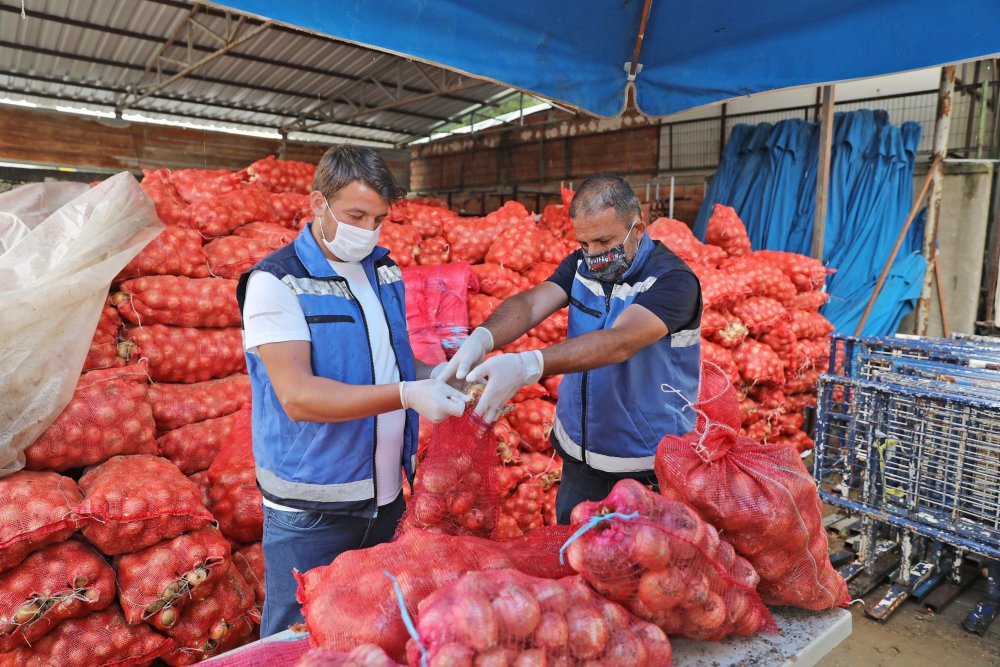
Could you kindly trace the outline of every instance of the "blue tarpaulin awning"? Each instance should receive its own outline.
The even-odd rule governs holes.
[[[214,4],[481,77],[568,104],[597,116],[616,116],[625,109],[629,85],[634,85],[636,106],[645,115],[659,117],[759,92],[875,76],[973,59],[1000,53],[1000,3],[995,0],[798,0],[543,0],[510,0],[502,3],[452,0],[298,0],[280,3],[272,0],[228,0]],[[628,80],[645,9],[649,11],[633,83]]]

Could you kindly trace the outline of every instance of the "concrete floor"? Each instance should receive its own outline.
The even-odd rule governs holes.
[[[881,623],[866,616],[857,604],[853,610],[853,628],[851,636],[819,663],[817,667],[881,667],[885,666],[928,667],[980,667],[1000,665],[1000,620],[996,621],[988,633],[983,637],[969,633],[961,627],[961,622],[982,597],[984,582],[981,580],[937,616],[924,614],[922,606],[910,601],[905,602],[887,622]],[[879,599],[884,588],[880,588],[865,598],[871,602]]]

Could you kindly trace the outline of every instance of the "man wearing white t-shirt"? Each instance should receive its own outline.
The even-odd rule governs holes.
[[[243,316],[244,341],[253,394],[253,448],[258,484],[264,496],[265,601],[260,636],[272,635],[301,620],[292,572],[327,564],[344,551],[372,546],[391,539],[405,507],[401,493],[402,469],[412,476],[417,444],[417,414],[435,421],[463,414],[466,396],[431,375],[432,369],[413,358],[407,335],[402,276],[386,249],[375,245],[390,203],[404,195],[378,152],[345,144],[328,150],[318,165],[310,199],[315,221],[306,227],[295,242],[266,257],[241,278],[237,293]]]

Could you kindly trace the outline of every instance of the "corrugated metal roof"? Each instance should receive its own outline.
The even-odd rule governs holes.
[[[24,96],[129,111],[254,126],[275,130],[399,144],[427,134],[443,123],[506,93],[509,89],[388,54],[274,24],[239,44],[230,44],[263,24],[258,19],[230,14],[218,8],[181,0],[24,0],[27,18],[21,20],[21,1],[0,0],[0,97]],[[162,81],[204,59],[202,63],[182,77],[159,88]],[[230,50],[211,58],[221,46]]]

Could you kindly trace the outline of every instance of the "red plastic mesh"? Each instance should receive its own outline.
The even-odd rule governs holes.
[[[233,230],[233,236],[256,239],[265,242],[271,250],[276,250],[287,245],[296,239],[299,233],[296,229],[291,229],[283,223],[258,221],[243,225]],[[297,211],[291,211],[291,219],[294,220]],[[273,198],[282,197],[287,195],[272,195]],[[272,199],[272,204],[280,200]],[[298,195],[291,195],[298,198]],[[283,211],[283,214],[289,214]]]
[[[224,236],[213,240],[205,245],[204,249],[208,262],[210,274],[214,276],[236,280],[256,263],[272,252],[269,242],[255,238],[243,238],[236,236]]]
[[[492,427],[486,424],[469,408],[462,417],[448,419],[434,425],[427,453],[417,470],[412,500],[400,523],[399,534],[418,529],[452,535],[489,536],[496,527],[499,514],[499,504],[495,466],[496,456],[496,442],[492,435]]]
[[[310,651],[308,638],[303,637],[289,640],[272,638],[268,640],[231,651],[213,658],[212,667],[298,667],[303,659]]]
[[[77,508],[78,513],[93,520],[81,530],[85,538],[106,555],[115,555],[133,552],[204,526],[213,521],[213,515],[203,506],[199,489],[171,463],[163,458],[146,455],[114,457],[101,465],[87,470],[78,483],[85,499]]]
[[[101,556],[90,547],[74,539],[62,543],[48,546],[31,554],[19,565],[0,576],[0,653],[12,651],[21,646],[30,646],[66,619],[78,618],[107,607],[116,600],[115,574]]]
[[[186,425],[170,431],[157,440],[157,453],[172,462],[186,475],[208,469],[214,460],[237,420],[238,413],[231,414]]]
[[[782,303],[788,303],[797,293],[796,287],[790,279],[776,266],[769,261],[755,255],[749,256],[731,257],[722,262],[720,267],[724,272],[739,276],[743,279],[754,294],[769,297],[777,300]]]
[[[49,428],[25,451],[26,467],[34,470],[49,469],[61,471],[103,462],[112,456],[120,454],[151,454],[155,452],[155,429],[147,396],[146,373],[142,366],[132,366],[127,368],[92,371],[80,377],[71,400]]]
[[[567,561],[599,593],[622,604],[640,618],[654,623],[671,636],[717,641],[731,635],[748,636],[762,629],[775,629],[773,620],[755,590],[758,578],[750,564],[736,555],[732,546],[720,540],[715,528],[703,519],[689,505],[660,496],[638,482],[626,479],[618,482],[604,501],[580,503],[572,512],[572,524],[579,529],[593,518],[615,513],[625,515],[638,514],[632,519],[616,518],[600,522],[569,544],[566,550]]]
[[[402,619],[394,587],[384,570],[391,572],[399,581],[409,613],[415,617],[420,602],[434,591],[455,580],[468,571],[513,568],[534,576],[558,578],[570,575],[572,571],[558,562],[558,550],[572,532],[568,526],[540,528],[511,542],[495,542],[480,538],[442,535],[413,529],[392,542],[363,550],[345,552],[331,564],[297,575],[299,586],[297,596],[302,605],[312,644],[338,651],[349,651],[361,643],[372,643],[381,647],[397,661],[403,662],[408,635]]]
[[[210,506],[222,532],[228,539],[240,543],[261,541],[263,529],[262,495],[257,487],[251,441],[251,412],[249,407],[244,407],[235,414],[232,428],[219,453],[208,470]]]
[[[486,262],[500,265],[519,273],[524,272],[537,262],[542,261],[543,249],[551,235],[539,228],[528,213],[528,216],[506,227],[496,238],[491,245],[485,257]]]
[[[683,260],[689,263],[700,263],[716,266],[727,257],[726,253],[723,249],[713,245],[704,244],[697,239],[687,224],[681,221],[669,218],[659,218],[646,229],[651,239],[660,241]]]
[[[478,279],[466,263],[453,263],[441,266],[421,266],[402,269],[402,274],[405,285],[406,312],[408,329],[415,355],[427,364],[445,362],[447,351],[454,351],[467,336],[469,325],[468,293],[479,288]]]
[[[199,202],[214,198],[239,188],[245,172],[235,172],[225,169],[212,170],[206,169],[184,169],[175,171],[169,173],[170,181],[181,199],[189,203]]]
[[[258,542],[239,549],[233,553],[233,563],[245,580],[251,587],[255,593],[256,607],[263,609],[265,590],[264,586],[265,564],[261,543]]]
[[[79,619],[72,619],[65,621],[30,647],[22,647],[12,652],[0,654],[0,667],[51,667],[55,666],[118,667],[129,667],[133,665],[144,665],[161,656],[173,647],[173,641],[159,634],[146,624],[130,626],[116,604],[102,611],[93,613]]]
[[[634,616],[621,606],[598,595],[579,577],[550,580],[536,578],[514,570],[503,570],[470,573],[432,594],[421,603],[417,627],[421,645],[414,640],[408,641],[407,654],[409,665],[419,665],[424,649],[430,665],[491,664],[627,665],[633,667],[672,665],[672,652],[668,638],[661,629]]]
[[[753,250],[745,226],[738,216],[734,208],[720,204],[715,204],[712,214],[709,219],[706,234],[706,241],[710,244],[722,247],[730,256],[749,255]]]
[[[400,667],[398,663],[390,658],[380,647],[372,644],[363,644],[348,652],[337,652],[320,648],[309,650],[294,667]]]
[[[134,324],[163,324],[188,327],[237,327],[242,323],[236,296],[236,281],[219,278],[205,278],[197,279],[178,276],[145,276],[123,282],[111,299],[124,319]]]
[[[737,434],[739,426],[737,395],[724,376],[707,366],[701,381],[698,430],[683,436],[666,436],[659,445],[655,467],[662,494],[689,503],[720,530],[723,538],[754,566],[760,577],[758,591],[766,604],[790,605],[816,610],[847,604],[849,598],[845,582],[829,563],[827,534],[822,524],[822,505],[813,479],[795,449],[783,444],[764,444]],[[703,399],[716,397],[711,403]]]
[[[480,289],[481,293],[500,299],[504,299],[529,288],[530,284],[526,278],[513,270],[493,263],[486,263],[482,264],[475,264],[471,267],[478,277],[480,282]]]
[[[195,230],[178,227],[168,227],[149,243],[120,273],[116,279],[119,281],[146,275],[167,275],[186,276],[192,278],[205,278],[209,277],[208,260],[203,248],[201,235]]]
[[[83,366],[84,371],[123,366],[125,362],[117,354],[118,337],[122,322],[117,309],[109,305],[105,304]]]
[[[64,541],[75,531],[89,522],[89,518],[82,518],[73,511],[83,498],[76,483],[71,479],[52,472],[19,471],[0,479],[0,573],[20,564],[29,553],[48,544]]]
[[[178,225],[189,226],[191,222],[191,206],[180,197],[170,179],[170,171],[166,169],[159,170],[143,170],[143,176],[140,187],[150,196],[154,203],[157,215],[165,225],[172,226]]]
[[[456,217],[446,220],[443,224],[443,232],[450,246],[452,259],[472,263],[481,263],[494,240],[502,229],[502,222],[495,218],[466,218]]]
[[[243,351],[241,329],[237,327],[214,329],[203,329],[152,324],[148,326],[128,327],[126,335],[128,340],[120,346],[119,354],[130,360],[144,358],[148,360],[148,377],[155,382],[195,383],[228,376],[246,369]]]
[[[251,181],[261,188],[273,192],[291,192],[308,195],[310,191],[316,167],[312,164],[304,162],[277,159],[272,155],[250,164],[246,169]]]
[[[197,230],[205,238],[217,237],[227,234],[241,225],[254,221],[268,219],[270,208],[267,198],[257,188],[243,188],[226,192],[191,204],[191,222],[185,225]]]
[[[189,384],[158,383],[150,385],[148,392],[153,418],[158,431],[167,431],[189,424],[223,416],[236,412],[240,407],[251,402],[251,390],[249,376],[241,372],[224,378]]]
[[[260,619],[259,613],[254,607],[254,593],[234,567],[230,566],[221,579],[204,599],[192,602],[184,610],[178,623],[166,632],[175,642],[174,648],[162,657],[163,661],[174,667],[193,664],[239,645],[252,634]]]
[[[231,561],[229,543],[218,530],[212,527],[206,527],[159,543],[134,553],[122,555],[115,559],[121,605],[128,621],[133,624],[145,621],[162,630],[174,626],[183,614],[183,609],[190,601],[211,593],[213,586],[221,580]]]

